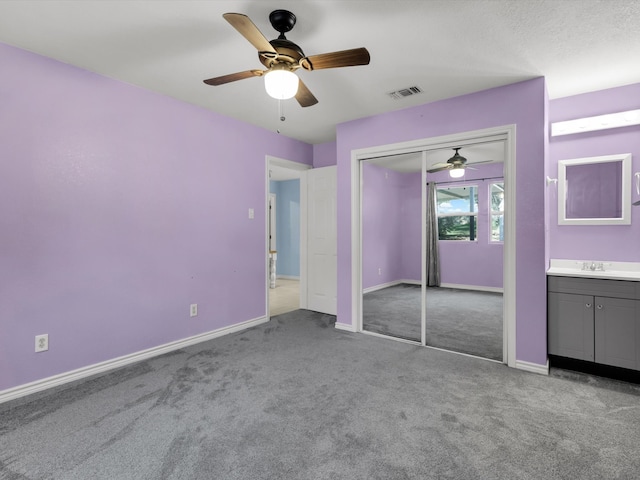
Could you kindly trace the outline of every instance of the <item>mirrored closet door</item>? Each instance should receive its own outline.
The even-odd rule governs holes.
[[[364,331],[420,342],[422,333],[421,266],[422,226],[422,154],[418,153],[405,156],[396,156],[363,161],[361,167],[362,188],[361,193],[363,320]]]
[[[361,190],[362,331],[413,341],[421,344],[499,361],[503,361],[503,297],[504,176],[503,172],[504,142],[470,145],[463,149],[448,148],[365,160],[360,162]],[[463,153],[467,156],[463,175],[451,176],[448,160]]]

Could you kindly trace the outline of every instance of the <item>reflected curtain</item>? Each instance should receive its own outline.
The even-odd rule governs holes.
[[[440,286],[440,272],[439,249],[438,238],[439,240],[438,227],[438,222],[436,206],[436,186],[435,182],[427,182],[427,200],[426,223],[426,285],[430,287],[436,287]]]

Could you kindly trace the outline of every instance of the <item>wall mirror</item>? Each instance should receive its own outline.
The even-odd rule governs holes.
[[[614,155],[564,160],[559,161],[558,182],[558,225],[597,225],[630,224],[631,182],[631,153]]]

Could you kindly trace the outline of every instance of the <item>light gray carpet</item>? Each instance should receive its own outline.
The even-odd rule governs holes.
[[[334,330],[333,317],[298,310],[275,318],[270,323],[149,360],[50,394],[0,405],[0,479],[158,480],[163,479],[440,479],[477,480],[632,479],[640,473],[640,388],[598,380],[592,384],[516,371],[500,364],[365,335]]]
[[[426,325],[427,345],[501,361],[503,357],[503,295],[498,293],[442,288],[428,288],[426,296]],[[416,285],[402,284],[365,294],[363,298],[363,328],[368,331],[417,341],[421,341],[421,287]]]
[[[368,331],[421,342],[421,286],[402,284],[363,294],[363,329]]]

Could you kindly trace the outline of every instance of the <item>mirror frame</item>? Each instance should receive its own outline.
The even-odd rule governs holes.
[[[563,160],[558,161],[558,225],[631,225],[630,207],[631,201],[631,172],[632,166],[631,153]],[[566,218],[566,198],[567,194],[566,177],[566,168],[570,166],[588,164],[616,162],[617,161],[622,162],[621,209],[621,217],[611,218]]]

